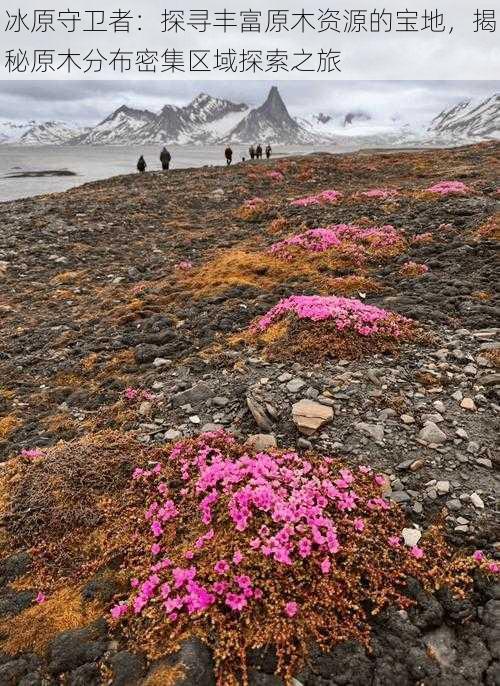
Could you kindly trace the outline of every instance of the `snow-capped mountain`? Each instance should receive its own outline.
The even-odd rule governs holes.
[[[496,94],[482,101],[465,101],[441,112],[430,124],[429,133],[445,138],[456,139],[500,139],[500,95]]]
[[[415,145],[449,145],[484,139],[500,138],[500,96],[496,94],[480,102],[467,102],[456,105],[440,113],[429,125],[411,126],[396,115],[385,115],[375,112],[344,108],[331,112],[324,111],[298,118],[291,116],[277,88],[273,85],[263,105],[251,109],[245,104],[218,98],[202,93],[185,106],[165,105],[159,113],[124,105],[92,128],[82,129],[59,122],[24,122],[0,121],[0,144],[51,145],[143,145],[188,144],[192,145],[268,143],[286,145],[309,144],[365,147]]]
[[[291,117],[277,88],[273,85],[264,104],[257,108],[251,110],[228,134],[226,140],[241,143],[254,143],[259,142],[279,144],[289,144],[312,143],[317,137],[313,132],[306,129],[295,119]]]
[[[14,122],[6,120],[0,120],[0,144],[6,144],[18,142],[22,135],[27,132],[30,128],[36,124],[36,122]]]
[[[205,94],[201,94],[186,106],[182,107],[167,105],[157,114],[146,110],[139,110],[126,107],[121,107],[79,140],[73,141],[78,144],[163,144],[208,143],[215,142],[235,125],[248,109],[247,105],[234,103]]]
[[[82,135],[87,130],[75,126],[71,126],[65,123],[56,121],[51,121],[41,122],[31,121],[23,123],[16,123],[8,121],[0,121],[0,144],[31,145],[59,145],[66,144],[74,140],[76,136]]]
[[[19,137],[18,144],[25,145],[60,145],[67,144],[82,132],[82,129],[70,126],[62,122],[52,121],[35,123]]]
[[[141,110],[128,107],[124,105],[118,109],[92,129],[85,134],[70,141],[74,144],[120,144],[123,142],[132,140],[138,131],[145,126],[155,120],[156,115],[148,110]]]

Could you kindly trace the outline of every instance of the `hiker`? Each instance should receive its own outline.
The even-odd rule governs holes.
[[[231,165],[232,161],[233,152],[231,148],[228,146],[225,150],[225,155],[227,166]]]
[[[262,159],[263,150],[261,145],[259,144],[256,149],[256,155],[257,159]]]
[[[272,149],[270,145],[267,145],[265,152],[267,160],[268,159],[270,159],[272,153]]]
[[[141,155],[139,159],[137,164],[137,168],[140,173],[144,173],[146,169],[147,165],[145,160],[143,156]]]
[[[255,158],[256,152],[254,146],[252,145],[249,149],[249,153],[252,160],[256,159]]]
[[[169,169],[169,165],[171,160],[171,155],[168,150],[164,147],[160,155],[160,159],[162,166],[162,168],[164,171]]]

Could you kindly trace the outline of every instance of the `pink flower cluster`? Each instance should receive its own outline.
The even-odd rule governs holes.
[[[358,243],[365,243],[375,248],[385,248],[395,245],[401,240],[401,236],[393,226],[389,225],[378,227],[361,228],[355,225],[340,224],[329,226],[325,228],[314,228],[271,245],[268,251],[272,254],[278,255],[286,259],[292,259],[288,247],[298,247],[311,252],[324,252],[330,249],[341,246],[342,241],[352,241]]]
[[[347,330],[353,330],[364,337],[375,334],[379,331],[380,325],[384,325],[384,332],[395,337],[401,335],[399,324],[411,321],[385,310],[362,302],[360,300],[333,296],[293,296],[281,300],[259,320],[255,326],[257,332],[265,331],[274,322],[291,313],[300,319],[306,319],[316,321],[333,320],[338,331]]]
[[[21,452],[21,456],[25,458],[30,460],[34,460],[40,458],[43,454],[41,450],[37,448],[33,449],[23,449]]]
[[[339,191],[331,190],[326,190],[316,195],[310,196],[294,200],[291,204],[294,206],[302,207],[306,207],[312,205],[319,205],[336,203],[343,195]]]
[[[470,188],[462,182],[456,181],[444,181],[436,184],[426,189],[428,193],[429,192],[438,194],[442,195],[457,194],[464,194],[470,192]]]
[[[199,520],[206,530],[184,557],[191,560],[191,564],[175,564],[173,551],[165,551],[160,559],[156,548],[147,577],[143,580],[134,577],[130,583],[134,591],[130,601],[116,605],[111,610],[112,617],[118,619],[128,613],[140,614],[150,603],[161,604],[168,620],[174,622],[181,612],[191,614],[203,612],[215,604],[239,613],[254,603],[267,600],[255,574],[255,561],[265,558],[274,565],[300,565],[313,574],[328,576],[343,545],[336,527],[336,518],[349,519],[355,534],[361,536],[371,516],[377,517],[377,511],[389,509],[392,505],[382,497],[368,498],[361,496],[356,488],[360,480],[370,480],[377,486],[381,478],[364,465],[356,473],[346,468],[334,471],[331,457],[325,457],[320,466],[313,465],[307,458],[294,452],[245,454],[236,459],[220,447],[235,444],[232,437],[223,433],[203,434],[194,444],[184,441],[175,445],[169,453],[169,463],[175,466],[185,486],[174,503],[160,463],[150,470],[138,469],[133,477],[141,481],[141,489],[147,488],[154,494],[145,514],[155,545],[161,546],[166,527],[174,526],[182,511],[183,499],[188,493],[196,498]],[[234,547],[231,554],[219,560],[207,547],[218,538],[212,522],[223,512],[233,524]],[[293,618],[301,609],[292,596],[283,603],[283,615]],[[197,559],[214,560],[201,572]],[[422,557],[414,551],[413,557]]]
[[[184,271],[190,270],[193,266],[193,263],[189,260],[184,260],[176,264],[176,267],[181,270]]]
[[[145,390],[128,387],[124,390],[123,394],[126,400],[133,401],[144,400],[148,401],[152,401],[156,399],[155,395]]]
[[[370,198],[382,199],[384,200],[393,197],[397,196],[399,194],[397,190],[391,189],[386,189],[378,188],[376,189],[372,189],[361,193],[361,195]]]

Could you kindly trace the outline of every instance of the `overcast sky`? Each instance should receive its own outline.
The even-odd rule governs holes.
[[[165,104],[184,105],[201,92],[256,106],[264,100],[271,85],[277,84],[292,115],[299,115],[323,112],[344,114],[349,111],[360,110],[368,112],[374,119],[382,121],[397,117],[399,121],[415,124],[427,122],[445,107],[472,98],[483,98],[500,91],[500,81],[311,81],[180,81],[171,83],[151,81],[0,81],[0,119],[15,120],[57,120],[88,125],[96,124],[123,104],[143,109],[158,110]]]

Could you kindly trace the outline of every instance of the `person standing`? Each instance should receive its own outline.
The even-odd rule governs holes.
[[[171,159],[171,155],[168,150],[164,147],[160,155],[160,159],[162,166],[162,168],[164,171],[169,169],[169,167]]]
[[[257,159],[262,159],[263,150],[261,145],[259,144],[256,149],[256,153]]]
[[[267,160],[268,159],[270,159],[272,153],[272,149],[270,145],[267,145],[265,152]]]
[[[227,166],[230,166],[232,162],[233,152],[231,148],[232,147],[227,146],[225,150],[225,154],[226,162]]]
[[[254,146],[252,145],[249,149],[249,153],[252,160],[254,160],[256,152]]]
[[[143,156],[141,155],[138,161],[137,165],[137,169],[140,173],[144,173],[147,167],[146,161],[145,160]]]

